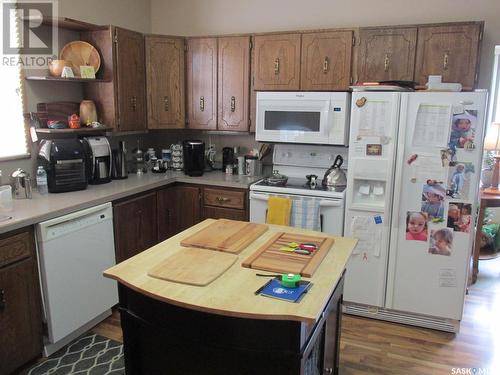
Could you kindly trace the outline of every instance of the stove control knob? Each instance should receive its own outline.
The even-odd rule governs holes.
[[[292,153],[291,152],[287,152],[286,155],[286,157],[290,158],[292,155]]]

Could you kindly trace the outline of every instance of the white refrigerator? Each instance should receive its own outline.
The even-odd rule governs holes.
[[[358,315],[448,331],[457,331],[462,314],[472,247],[481,167],[484,124],[487,92],[440,93],[408,92],[366,92],[353,92],[351,108],[348,184],[346,199],[345,236],[359,238],[358,244],[348,263],[344,292],[345,312]]]

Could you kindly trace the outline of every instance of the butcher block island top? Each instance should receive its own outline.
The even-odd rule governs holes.
[[[265,284],[270,278],[256,276],[256,273],[269,273],[245,267],[241,264],[279,232],[329,237],[322,233],[275,225],[269,225],[266,231],[238,254],[234,254],[236,261],[216,279],[204,286],[192,285],[165,280],[148,275],[151,270],[157,268],[165,259],[183,251],[182,241],[215,222],[213,219],[208,219],[105,271],[104,275],[119,282],[129,288],[151,298],[181,307],[208,313],[242,318],[297,321],[312,324],[317,322],[331,295],[342,275],[349,257],[356,244],[356,239],[333,236],[334,243],[312,276],[303,280],[312,281],[313,285],[299,303],[292,303],[271,298],[255,295],[255,291]]]

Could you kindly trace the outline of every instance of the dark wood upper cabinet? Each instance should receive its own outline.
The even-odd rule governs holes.
[[[474,89],[477,79],[477,74],[479,67],[479,52],[484,22],[475,22],[473,23],[465,23],[450,25],[420,26],[418,29],[418,36],[415,73],[415,79],[419,84],[424,85],[428,80],[428,75],[442,75],[442,82],[448,82],[461,83],[464,90],[470,90]]]
[[[116,64],[116,69],[118,108],[118,130],[122,131],[133,130],[141,130],[147,128],[146,117],[145,75],[144,38],[142,34],[128,30],[116,27],[115,32]]]
[[[300,69],[301,47],[301,34],[286,34],[258,35],[254,37],[255,45],[254,58],[255,56],[254,87],[255,90],[299,90],[300,86]]]
[[[0,375],[16,373],[17,369],[33,359],[41,356],[43,339],[42,334],[42,317],[38,270],[35,255],[35,248],[33,231],[31,227],[28,230],[24,229],[13,235],[7,234],[0,236],[0,365]]]
[[[175,185],[157,191],[158,203],[158,241],[160,242],[196,224],[200,222],[201,218],[201,189],[196,186]]]
[[[351,82],[351,64],[353,37],[353,31],[333,31],[335,32],[313,33],[302,34],[301,73],[301,90],[347,90]]]
[[[384,28],[369,28],[360,30],[360,39],[358,69],[358,83],[373,82],[388,80],[413,80],[415,63],[415,54],[417,39],[417,27],[403,28]]]
[[[117,203],[113,205],[114,229],[116,258],[117,262],[121,262],[149,248],[157,243],[157,201],[156,192],[148,193]]]
[[[242,131],[248,131],[249,125],[249,78],[250,72],[249,68],[250,62],[250,36],[242,37],[227,37],[219,38],[218,43],[218,121],[217,129],[221,130]]]
[[[208,129],[215,130],[217,126],[217,38],[193,38],[187,40],[187,100],[188,128],[195,129]]]
[[[148,120],[148,128],[153,129],[177,129],[185,127],[185,110],[184,87],[185,83],[184,64],[184,39],[159,36],[146,36],[145,40],[146,52],[146,69]]]

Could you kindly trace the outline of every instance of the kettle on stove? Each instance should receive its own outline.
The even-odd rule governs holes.
[[[343,163],[343,159],[341,155],[337,155],[333,164],[325,173],[322,183],[323,186],[331,188],[339,188],[346,187],[347,183],[347,179],[344,171],[340,168]]]

